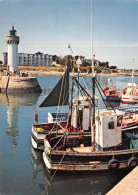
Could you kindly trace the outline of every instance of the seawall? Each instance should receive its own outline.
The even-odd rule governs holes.
[[[112,189],[105,195],[134,195],[138,194],[138,166],[136,167],[125,177]]]
[[[24,93],[41,92],[42,90],[36,77],[23,77],[16,75],[18,76],[0,76],[0,90],[1,92],[5,92],[18,93],[16,92]]]

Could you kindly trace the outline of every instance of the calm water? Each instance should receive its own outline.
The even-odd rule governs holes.
[[[33,149],[32,148],[30,139],[31,135],[31,126],[34,122],[34,107],[38,107],[45,97],[51,90],[58,81],[60,77],[56,77],[38,77],[39,82],[43,90],[41,94],[16,95],[12,95],[0,94],[0,194],[41,194],[44,190],[47,184],[51,177],[47,172],[44,166],[42,158],[42,153]],[[56,174],[45,194],[53,195],[54,194],[60,195],[65,194],[73,195],[82,194],[92,194],[99,195],[104,194],[110,190],[126,173],[116,173],[112,174],[102,173],[90,173],[88,174]],[[115,85],[121,90],[126,86],[130,78],[128,77],[118,77],[110,77],[112,80],[109,84],[108,77],[99,77],[98,79],[102,86],[103,87],[107,86],[108,84]],[[37,112],[39,113],[39,122],[47,122],[47,112],[56,112],[56,108],[54,107],[52,108],[37,108]],[[105,107],[100,98],[99,103],[99,107]],[[86,83],[88,82],[89,78],[86,78]],[[138,78],[136,78],[136,82],[138,83]],[[68,107],[63,111],[67,111]],[[89,88],[91,83],[90,82],[88,86]],[[99,96],[98,92],[95,93]]]

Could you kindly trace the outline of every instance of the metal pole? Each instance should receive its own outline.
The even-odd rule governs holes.
[[[92,25],[92,0],[91,1],[91,61],[92,71],[92,75],[94,75],[94,68],[93,55],[93,38]]]
[[[91,135],[92,147],[92,151],[95,151],[95,80],[94,67],[93,52],[93,40],[92,25],[92,0],[91,1],[91,58],[92,74],[92,94],[93,92],[92,97],[93,97],[92,100],[93,98],[92,102],[93,106],[92,119],[92,124],[91,131],[92,129]]]
[[[95,151],[95,78],[94,75],[92,79],[93,85],[93,91],[92,89],[93,93],[93,100],[92,98],[93,106],[92,119],[92,151]]]
[[[80,65],[78,63],[78,84],[79,82],[79,75],[80,71],[79,67]],[[79,98],[79,84],[78,86],[78,100]]]
[[[133,87],[134,79],[134,60],[133,58],[133,63],[132,76],[132,85]]]

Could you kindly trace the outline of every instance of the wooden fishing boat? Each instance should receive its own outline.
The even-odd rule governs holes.
[[[122,92],[122,102],[129,104],[134,104],[138,103],[138,88],[136,83],[134,83],[134,59],[133,61],[133,67],[132,76],[130,81],[127,86],[127,87],[124,88]]]
[[[107,101],[120,102],[121,100],[121,92],[117,89],[114,87],[105,87],[102,91],[104,95],[105,100]]]
[[[65,133],[64,129],[68,127],[70,127],[69,128],[66,133],[70,136],[74,136],[82,134],[81,133],[80,125],[82,127],[83,127],[84,134],[89,134],[91,133],[90,129],[91,123],[91,115],[92,109],[90,101],[92,101],[91,97],[80,84],[81,92],[83,95],[78,102],[77,98],[72,101],[70,105],[69,104],[69,67],[67,67],[67,68],[64,75],[43,102],[40,106],[40,107],[44,107],[64,105],[69,105],[72,111],[76,118],[74,120],[74,116],[72,114],[72,120],[71,124],[69,124],[70,116],[71,118],[71,113],[48,113],[48,123],[41,123],[35,122],[37,123],[32,125],[32,130],[31,141],[33,148],[40,150],[44,150],[44,139],[47,134],[52,133],[56,133],[58,137],[59,136],[64,134]],[[73,82],[77,81],[77,79],[73,77]],[[96,100],[98,103],[98,99],[96,96]],[[37,118],[36,115],[36,111],[35,114],[35,118]],[[68,126],[71,125],[71,127]],[[57,97],[59,98],[54,98]]]
[[[34,124],[32,126],[32,131],[31,140],[33,148],[40,150],[44,150],[44,140],[45,136],[51,132],[56,133],[60,136],[64,134],[64,128],[66,128],[67,124],[67,113],[60,113],[61,117],[58,118],[56,113],[49,113],[47,114],[51,117],[50,118],[48,123],[44,123]],[[133,107],[119,107],[115,109],[125,112],[124,113],[124,117],[121,130],[122,132],[126,132],[134,134],[138,129],[138,122],[137,117],[138,111],[138,107],[137,107],[131,106]],[[68,132],[68,135],[71,136],[80,135],[80,131],[78,129],[77,132]],[[91,133],[90,128],[89,130],[84,132],[87,135]],[[61,119],[65,119],[64,121]],[[54,118],[52,117],[53,115],[54,117]],[[61,127],[62,125],[63,129]]]
[[[133,132],[133,134],[126,131],[122,131],[122,126],[125,112],[121,110],[107,110],[109,109],[96,110],[97,104],[97,100],[95,94],[96,86],[99,92],[100,90],[99,83],[95,76],[93,58],[93,53],[92,56],[92,96],[80,85],[79,80],[74,77],[72,79],[71,98],[69,106],[69,112],[67,120],[65,126],[55,120],[55,125],[58,126],[58,132],[62,131],[63,132],[60,136],[57,132],[53,132],[53,126],[48,129],[49,133],[45,136],[44,141],[44,148],[43,157],[44,163],[49,172],[54,171],[97,171],[114,170],[130,168],[137,166],[138,162],[138,129],[136,128]],[[56,92],[56,96],[49,95],[40,106],[51,106],[51,99],[55,103],[55,97],[60,97],[60,99],[56,100],[58,105],[62,105],[65,101],[67,103],[69,100],[65,94],[63,88],[65,88],[61,79],[61,85],[52,90]],[[77,85],[78,91],[78,96],[74,98],[74,85]],[[77,135],[73,135],[74,132]],[[64,76],[65,82],[66,80]],[[72,136],[68,135],[71,134]]]
[[[44,147],[43,158],[45,165],[49,172],[54,171],[88,171],[86,172],[95,171],[109,171],[121,169],[131,168],[137,166],[138,162],[138,126],[135,126],[133,130],[128,128],[134,124],[128,124],[127,127],[123,127],[123,119],[130,119],[130,116],[127,116],[123,110],[110,110],[106,109],[96,110],[96,106],[95,89],[97,87],[100,93],[100,85],[93,71],[92,78],[92,91],[93,93],[91,97],[85,90],[85,94],[84,98],[80,96],[76,99],[73,98],[73,87],[72,88],[71,101],[69,112],[69,116],[67,122],[68,126],[60,128],[64,130],[64,134],[60,136],[53,132],[49,133],[44,139]],[[79,90],[83,89],[76,78],[73,77],[72,82],[72,86],[76,83]],[[86,117],[88,122],[82,125],[83,117]],[[69,136],[68,133],[77,133],[79,131],[79,135]],[[85,131],[92,131],[88,134],[85,134]],[[136,116],[132,118],[137,118],[137,114]],[[83,127],[87,127],[86,129]]]
[[[115,170],[119,169],[132,168],[138,164],[138,125],[133,128],[131,128],[133,124],[127,124],[127,126],[123,126],[123,119],[127,120],[133,118],[122,110],[112,110],[104,109],[96,111],[95,91],[95,87],[99,85],[98,81],[94,75],[92,76],[93,84],[93,94],[91,97],[87,92],[84,98],[80,97],[76,99],[71,98],[70,116],[67,121],[68,126],[64,127],[62,125],[61,129],[65,132],[62,135],[52,132],[46,135],[44,139],[44,147],[43,158],[45,165],[49,171],[90,171],[96,171]],[[81,122],[84,120],[82,116],[86,116],[86,112],[89,117],[88,122],[83,126]],[[79,132],[79,135],[69,136],[68,133],[76,133]],[[76,81],[80,88],[82,88],[75,77],[72,82]],[[137,119],[138,115],[134,114],[133,119]],[[91,129],[91,133],[85,135],[85,132],[90,131]],[[84,130],[85,125],[88,127]],[[84,115],[82,114],[84,110]],[[87,111],[85,110],[87,107]],[[138,124],[137,122],[134,123]]]
[[[114,113],[113,111],[101,110],[96,112],[95,119],[95,139],[94,141],[93,133],[88,135],[83,134],[79,136],[57,136],[54,134],[48,134],[44,140],[45,149],[43,155],[44,162],[46,166],[49,171],[55,170],[66,171],[95,171],[110,170],[114,170],[126,168],[130,168],[136,166],[138,163],[138,148],[137,144],[138,140],[138,135],[126,134],[124,132],[123,137],[121,130],[124,113],[122,111]],[[136,144],[132,144],[135,140]]]

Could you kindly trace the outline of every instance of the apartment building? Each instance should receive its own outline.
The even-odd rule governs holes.
[[[18,65],[21,66],[51,66],[52,64],[52,55],[44,54],[40,52],[38,52],[34,54],[22,53],[18,53]],[[8,55],[5,51],[2,55],[2,57],[3,65],[7,65],[8,61],[7,63]]]

